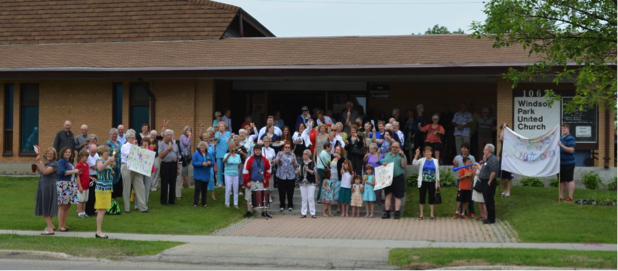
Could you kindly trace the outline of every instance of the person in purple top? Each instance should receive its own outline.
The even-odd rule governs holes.
[[[369,146],[369,152],[365,155],[364,160],[363,159],[365,165],[371,165],[374,169],[382,165],[379,161],[383,159],[383,155],[380,152],[377,144],[372,142]],[[382,205],[382,189],[377,189],[379,190],[374,190],[374,191],[378,205]]]

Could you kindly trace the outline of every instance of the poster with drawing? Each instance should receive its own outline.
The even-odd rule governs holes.
[[[502,170],[525,176],[538,177],[555,176],[560,170],[560,148],[557,143],[560,139],[560,126],[556,125],[546,133],[534,138],[526,138],[513,131],[507,127],[504,132],[503,153],[501,162]]]
[[[374,188],[375,190],[382,189],[391,185],[393,180],[394,167],[394,163],[390,163],[385,166],[382,166],[375,168],[375,177],[376,183]]]
[[[130,152],[127,159],[127,169],[138,173],[143,175],[150,176],[151,174],[152,168],[154,161],[155,156],[155,152],[150,150],[141,148],[132,144]]]

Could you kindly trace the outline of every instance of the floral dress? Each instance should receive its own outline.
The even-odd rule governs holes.
[[[71,174],[71,181],[60,181],[60,180],[56,182],[57,186],[58,205],[65,204],[75,204],[79,203],[78,192],[78,188],[77,183],[75,179],[75,174]],[[72,164],[67,162],[68,166],[67,170],[73,170],[76,168]]]
[[[354,184],[352,187],[352,194],[351,201],[350,205],[354,207],[362,207],[363,200],[363,196],[361,192],[362,184]]]

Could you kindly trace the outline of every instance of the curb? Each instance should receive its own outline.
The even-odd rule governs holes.
[[[0,250],[0,258],[5,259],[23,259],[46,260],[61,260],[82,261],[86,261],[93,262],[91,261],[106,262],[112,262],[107,259],[96,258],[92,257],[80,257],[69,255],[65,253],[44,251],[15,250]]]

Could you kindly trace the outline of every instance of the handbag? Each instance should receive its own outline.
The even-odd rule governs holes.
[[[442,199],[440,191],[440,189],[437,189],[435,196],[434,204],[440,204],[442,203]]]
[[[480,180],[476,182],[475,183],[473,189],[478,192],[481,193],[483,192],[483,185],[481,181]]]

